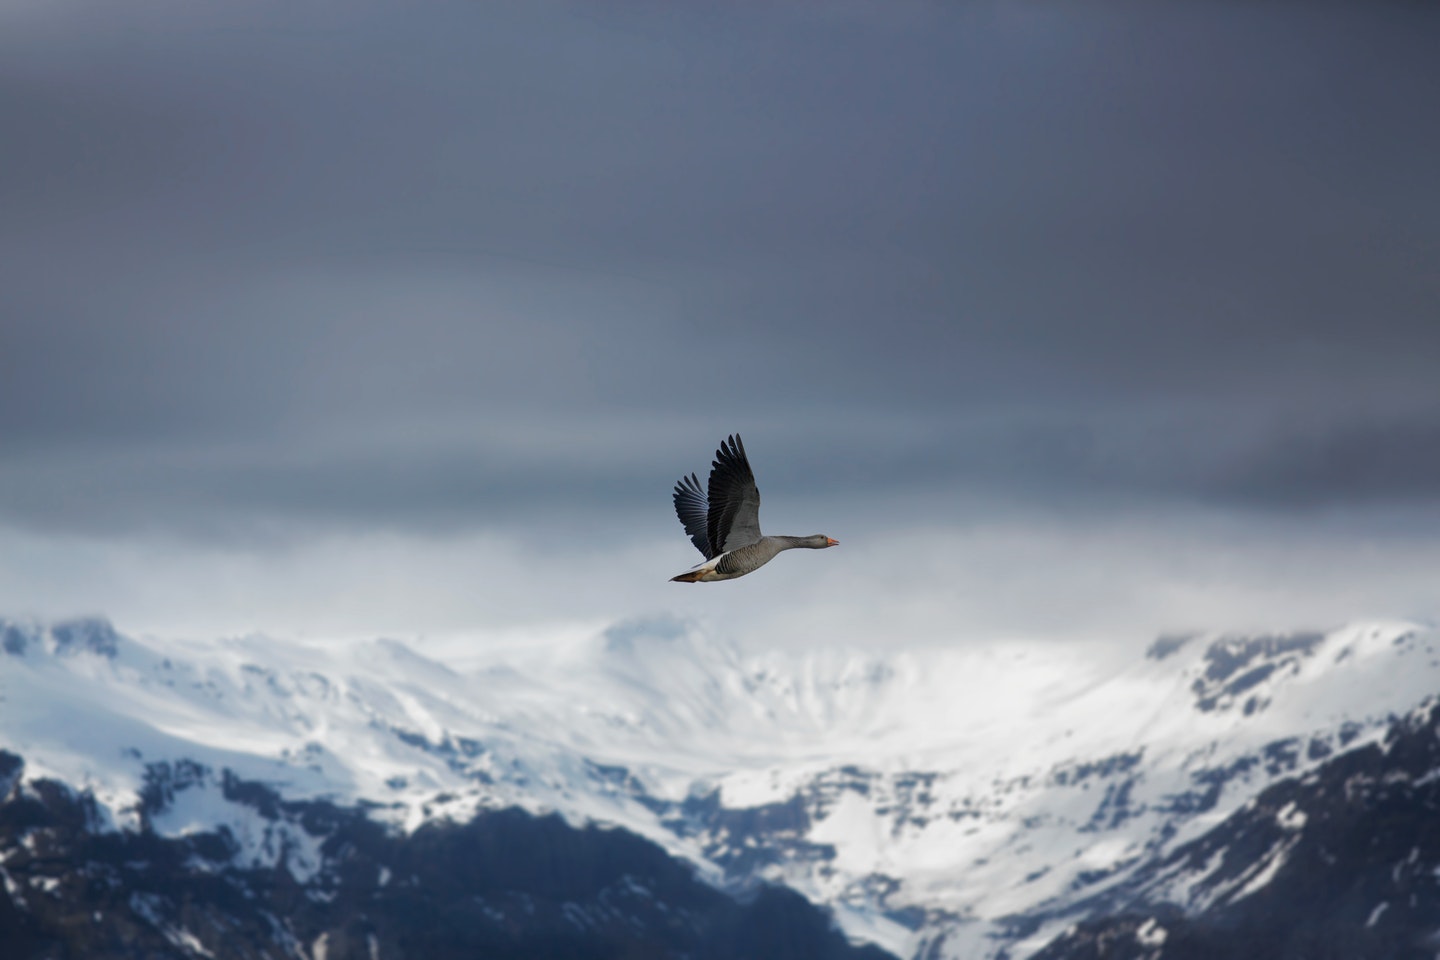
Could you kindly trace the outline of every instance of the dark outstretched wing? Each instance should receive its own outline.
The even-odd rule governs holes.
[[[688,536],[706,559],[710,559],[717,554],[710,549],[707,526],[708,502],[697,478],[693,473],[689,476],[681,478],[674,488],[673,499],[675,510]]]
[[[712,465],[709,481],[709,505],[707,528],[709,543],[715,555],[737,549],[758,541],[761,537],[758,518],[760,496],[739,435],[733,435],[721,444]]]

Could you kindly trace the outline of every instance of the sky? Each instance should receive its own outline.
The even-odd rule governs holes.
[[[485,3],[14,0],[0,6],[0,587],[0,615],[52,617],[98,612],[137,632],[303,636],[513,635],[659,615],[698,619],[756,646],[815,643],[870,647],[1022,637],[1141,639],[1174,629],[1283,629],[1440,612],[1440,9],[1420,3],[1049,2]],[[784,557],[742,582],[692,586],[667,582],[699,559],[670,510],[670,486],[734,431],[743,434],[762,489],[766,532],[836,536],[841,548]]]

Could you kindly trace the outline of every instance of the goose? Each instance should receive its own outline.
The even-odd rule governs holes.
[[[686,572],[671,578],[672,582],[706,582],[734,579],[758,569],[784,550],[799,548],[821,549],[837,545],[839,541],[822,534],[804,537],[788,536],[763,536],[760,531],[758,517],[760,497],[740,436],[736,433],[723,441],[716,453],[708,483],[708,500],[695,473],[683,477],[674,487],[673,500],[675,511],[689,538],[706,560]]]

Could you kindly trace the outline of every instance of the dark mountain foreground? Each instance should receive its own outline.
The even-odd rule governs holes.
[[[1338,755],[1303,777],[1277,782],[1211,832],[1183,846],[1135,880],[1134,901],[1128,910],[1080,923],[1036,955],[1036,960],[1209,960],[1431,960],[1440,954],[1440,707],[1433,701],[1395,723],[1385,740]],[[1186,914],[1169,902],[1145,902],[1161,882],[1173,889],[1178,880],[1207,906]]]
[[[558,958],[604,960],[685,957],[697,960],[883,960],[890,955],[873,947],[851,947],[825,914],[795,893],[767,886],[743,903],[697,880],[691,870],[651,843],[620,829],[574,828],[557,816],[536,817],[515,809],[484,812],[465,824],[428,823],[409,836],[388,832],[360,812],[323,803],[284,801],[263,785],[226,778],[226,799],[251,806],[259,819],[294,818],[320,840],[324,867],[310,883],[300,884],[285,866],[245,870],[232,864],[236,843],[226,830],[171,839],[156,835],[143,822],[168,801],[167,773],[158,772],[146,794],[141,830],[104,830],[94,799],[49,779],[21,782],[23,759],[0,750],[0,841],[5,889],[0,895],[0,941],[5,959],[126,960],[170,958],[353,960],[384,958]]]

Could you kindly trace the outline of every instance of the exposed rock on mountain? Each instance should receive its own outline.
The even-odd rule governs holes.
[[[287,802],[263,785],[224,776],[221,790],[226,801],[253,811],[254,820],[278,846],[273,864],[255,864],[244,857],[246,845],[226,826],[170,838],[156,835],[148,821],[169,812],[177,796],[202,787],[212,774],[198,765],[155,767],[144,795],[141,830],[109,831],[93,798],[47,778],[22,783],[22,758],[0,751],[0,773],[8,786],[0,805],[0,877],[0,939],[7,957],[139,958],[182,957],[371,960],[384,957],[471,958],[604,958],[655,957],[883,960],[883,951],[850,946],[820,911],[792,892],[767,886],[743,904],[706,884],[657,846],[618,829],[572,827],[555,815],[538,817],[513,809],[482,813],[466,824],[430,823],[400,836],[358,811],[314,801]]]

